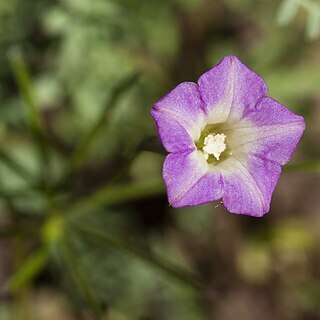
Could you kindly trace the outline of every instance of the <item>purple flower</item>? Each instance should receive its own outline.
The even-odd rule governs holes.
[[[202,75],[197,83],[189,82],[181,83],[154,105],[151,113],[157,125],[162,144],[169,153],[164,162],[163,175],[170,204],[174,207],[193,206],[213,201],[221,198],[225,207],[232,213],[243,214],[259,217],[269,211],[271,197],[281,171],[281,166],[288,162],[305,128],[304,118],[295,114],[279,103],[271,98],[267,97],[268,88],[263,79],[243,64],[234,56],[227,56],[216,66]]]

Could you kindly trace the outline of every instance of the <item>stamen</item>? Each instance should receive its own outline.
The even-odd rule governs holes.
[[[204,141],[204,145],[202,149],[205,159],[208,160],[209,156],[209,155],[213,155],[217,160],[219,160],[221,153],[226,150],[226,146],[225,141],[226,135],[222,133],[223,134],[209,134],[205,137]]]

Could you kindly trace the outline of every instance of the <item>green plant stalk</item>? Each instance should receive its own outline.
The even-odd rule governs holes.
[[[297,0],[302,7],[308,11],[309,11],[315,14],[320,17],[320,3],[310,0]]]
[[[28,307],[29,306],[27,302],[28,298],[27,297],[29,289],[28,283],[25,283],[22,288],[13,292],[14,304],[13,313],[12,318],[19,320],[25,320],[26,318],[30,318],[30,311]],[[14,259],[13,261],[14,273],[13,277],[23,269],[21,266],[23,265],[27,249],[25,245],[25,240],[17,238],[12,241],[12,245],[14,246]],[[5,286],[6,291],[10,290],[10,287],[8,286],[10,279]],[[30,259],[30,255],[27,259]]]
[[[138,248],[123,240],[107,234],[101,231],[86,225],[87,226],[82,225],[78,222],[72,222],[73,226],[80,231],[89,236],[88,240],[92,241],[100,245],[108,247],[134,256],[144,261],[154,267],[160,270],[167,275],[174,279],[187,285],[192,288],[197,290],[201,290],[202,288],[201,284],[197,280],[194,275],[182,268],[174,265],[170,262],[163,260],[156,256]]]
[[[160,179],[149,180],[141,181],[125,184],[111,186],[110,187],[108,183],[107,186],[100,189],[93,194],[85,198],[80,200],[67,209],[68,212],[72,214],[78,214],[86,212],[89,212],[98,208],[114,205],[151,196],[159,195],[165,192],[163,181]]]
[[[35,180],[35,179],[29,171],[19,163],[7,153],[3,150],[0,150],[0,160],[9,168],[22,178],[30,184],[28,185],[33,185]]]
[[[34,97],[32,93],[29,74],[25,63],[23,55],[20,48],[14,47],[9,51],[8,56],[12,68],[13,74],[17,83],[25,103],[26,107],[26,112],[29,125],[33,132],[33,133],[37,133],[41,132],[42,128],[40,117],[38,113]]]
[[[32,254],[20,265],[18,269],[9,280],[7,284],[7,290],[12,293],[17,293],[34,279],[43,269],[46,265],[48,261],[49,257],[49,252],[47,247],[42,247]]]
[[[81,263],[81,259],[78,259],[75,253],[75,249],[71,241],[68,236],[64,236],[60,243],[62,255],[65,262],[69,270],[69,273],[73,280],[81,295],[85,300],[87,302],[88,306],[92,311],[96,319],[101,319],[102,315],[102,311],[97,300],[92,288],[87,278],[87,275],[83,265]]]
[[[38,148],[39,157],[42,168],[42,182],[46,190],[48,189],[48,184],[47,169],[49,162],[49,151],[47,146],[41,118],[36,105],[35,98],[32,91],[30,78],[24,58],[21,49],[16,46],[9,51],[8,56],[13,74],[21,94],[24,101],[25,108],[27,121],[34,140]]]
[[[107,116],[114,108],[118,100],[126,90],[128,90],[138,80],[139,74],[135,73],[122,81],[117,85],[113,91],[109,100],[106,104],[101,113],[97,118],[97,119],[92,126],[88,131],[80,142],[71,156],[67,169],[67,173],[68,175],[80,169],[84,164],[87,156],[90,150],[92,143],[103,127],[107,125],[106,122]]]

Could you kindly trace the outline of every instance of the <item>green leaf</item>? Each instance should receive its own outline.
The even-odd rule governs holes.
[[[18,47],[14,47],[9,50],[8,55],[9,62],[10,62],[12,71],[17,84],[25,104],[26,116],[28,124],[34,140],[38,148],[39,157],[41,165],[42,173],[42,183],[47,190],[47,170],[49,162],[49,152],[47,143],[40,114],[35,101],[34,93],[31,87],[31,82],[29,74],[24,58],[22,50]]]
[[[64,261],[68,269],[70,275],[79,291],[81,295],[85,300],[95,316],[95,319],[101,319],[102,313],[99,302],[98,301],[90,282],[89,281],[87,275],[88,270],[85,270],[84,266],[81,262],[81,259],[78,259],[76,249],[68,235],[64,237],[60,243],[61,248],[61,253]]]
[[[289,24],[293,19],[297,13],[297,12],[299,8],[299,4],[297,0],[284,0],[281,5],[278,11],[277,20],[278,24],[283,26]]]
[[[320,34],[320,17],[319,13],[310,11],[308,15],[306,27],[306,32],[308,39],[313,40],[315,40]]]
[[[4,163],[9,168],[22,178],[29,183],[30,186],[34,184],[35,178],[29,171],[14,158],[8,153],[5,151],[0,149],[0,161]]]
[[[194,275],[188,271],[181,268],[175,265],[170,262],[165,260],[139,248],[125,241],[98,229],[87,225],[83,225],[78,222],[71,222],[74,227],[88,236],[87,240],[92,241],[104,247],[111,248],[134,256],[142,260],[165,273],[167,275],[189,286],[194,289],[198,290],[202,288],[201,284],[198,281]]]
[[[29,283],[36,278],[39,273],[43,270],[46,265],[48,261],[49,256],[48,247],[42,247],[35,252],[23,262],[19,268],[13,276],[9,280],[7,284],[8,290],[13,293],[17,292],[23,287]]]
[[[31,89],[31,83],[29,75],[21,49],[18,47],[14,47],[9,50],[8,54],[8,58],[11,64],[13,74],[20,90],[22,96],[25,103],[27,118],[30,127],[34,134],[38,134],[42,130],[42,126],[39,114],[36,105],[35,98]]]
[[[161,194],[165,192],[164,184],[161,179],[154,179],[152,180],[148,180],[140,181],[128,184],[110,186],[108,183],[107,186],[102,188],[90,196],[80,200],[67,209],[71,213],[79,214],[84,212],[107,206],[113,205],[147,197]]]
[[[86,159],[88,153],[92,144],[96,137],[100,132],[102,128],[106,125],[106,121],[108,113],[112,111],[122,94],[127,91],[130,87],[136,83],[139,75],[135,73],[122,81],[116,86],[110,96],[109,101],[105,105],[102,111],[92,126],[84,136],[76,148],[74,152],[71,156],[68,171],[72,172],[77,170],[82,167]]]

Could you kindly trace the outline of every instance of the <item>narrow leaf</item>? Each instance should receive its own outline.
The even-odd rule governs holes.
[[[121,96],[125,92],[134,84],[135,84],[140,74],[134,73],[134,74],[123,80],[114,88],[108,101],[105,105],[103,109],[97,119],[92,126],[84,136],[79,143],[74,152],[71,156],[68,171],[72,172],[80,169],[84,163],[86,159],[86,157],[95,138],[100,132],[100,131],[106,124],[106,119],[108,114],[115,106]]]
[[[35,179],[29,171],[14,158],[8,153],[4,150],[0,150],[0,161],[2,162],[9,168],[26,181],[31,185],[34,183]]]
[[[299,8],[299,4],[297,0],[284,0],[279,8],[277,16],[277,20],[278,24],[283,26],[289,24],[293,19],[297,13],[297,12]]]
[[[195,275],[186,270],[167,261],[162,258],[158,257],[151,253],[145,251],[127,242],[112,235],[110,235],[96,228],[91,227],[87,225],[83,225],[74,222],[73,226],[88,236],[87,240],[94,242],[98,245],[120,251],[134,256],[144,261],[154,267],[160,270],[170,277],[179,281],[195,289],[200,290],[202,287],[196,278]]]
[[[22,263],[20,267],[16,272],[9,280],[7,284],[8,290],[13,293],[18,291],[24,286],[33,281],[46,265],[49,257],[49,253],[47,247],[42,247],[37,251],[27,258],[27,260]]]
[[[316,12],[312,12],[310,11],[308,15],[306,27],[306,32],[308,39],[313,40],[315,40],[320,34],[320,15]]]
[[[87,276],[88,270],[86,270],[81,260],[77,255],[76,249],[68,235],[60,243],[61,247],[61,251],[63,259],[68,269],[70,275],[80,294],[85,300],[88,306],[92,311],[96,319],[101,319],[102,313],[99,303]]]
[[[39,161],[42,166],[42,183],[47,190],[47,170],[49,162],[49,152],[47,143],[44,132],[40,114],[38,109],[36,105],[36,102],[31,85],[31,82],[28,70],[24,58],[22,50],[18,47],[14,47],[9,50],[8,54],[8,58],[10,63],[13,74],[24,102],[26,113],[27,122],[33,137],[34,141],[37,146],[39,155]]]
[[[115,185],[111,186],[108,183],[107,186],[100,189],[93,194],[85,198],[81,199],[70,207],[68,210],[71,213],[78,214],[99,208],[111,205],[113,205],[147,197],[161,194],[165,192],[163,181],[160,179],[156,179],[152,180],[148,180],[140,181],[128,184]]]

